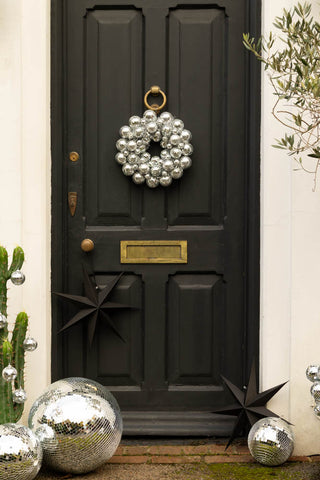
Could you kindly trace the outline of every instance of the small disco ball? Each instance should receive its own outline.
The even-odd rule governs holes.
[[[42,449],[39,440],[29,428],[17,424],[9,423],[0,425],[0,479],[11,480],[33,480],[39,472],[42,461]]]
[[[111,393],[104,387],[98,383],[84,378],[73,377],[57,381],[52,384],[43,395],[38,398],[31,408],[29,416],[29,426],[38,437],[42,445],[44,453],[44,463],[48,466],[59,471],[78,474],[86,473],[99,467],[112,457],[120,442],[123,428],[121,413],[117,402]]]
[[[273,417],[266,417],[256,422],[251,429],[248,436],[248,446],[251,454],[257,462],[267,466],[275,466],[280,465],[287,461],[293,452],[294,444],[294,439],[292,431],[288,423],[279,418]]]
[[[318,380],[314,382],[311,387],[310,392],[313,397],[316,404],[319,404],[320,402],[320,381]]]
[[[320,378],[320,366],[317,364],[311,364],[313,365],[309,365],[306,370],[306,376],[309,381],[314,382]]]

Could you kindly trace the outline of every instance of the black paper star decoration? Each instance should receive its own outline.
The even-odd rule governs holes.
[[[279,417],[277,415],[265,407],[265,404],[288,382],[286,382],[260,393],[257,392],[256,374],[255,363],[253,362],[249,379],[246,391],[242,391],[225,377],[221,376],[226,385],[231,392],[237,403],[216,410],[212,413],[217,413],[227,415],[237,415],[237,419],[229,439],[226,449],[227,449],[235,438],[240,435],[244,428],[249,425],[251,426],[261,418],[268,417],[268,416]]]
[[[93,341],[98,319],[101,318],[105,320],[119,338],[124,342],[126,342],[117,329],[106,310],[124,309],[133,307],[126,305],[108,301],[107,298],[119,281],[122,275],[122,272],[118,275],[107,284],[107,286],[100,291],[95,281],[93,282],[90,278],[87,270],[83,266],[83,279],[85,296],[74,295],[58,293],[54,293],[54,294],[83,307],[79,312],[75,314],[63,328],[59,332],[59,333],[69,328],[84,319],[87,319],[88,323],[88,333],[90,345],[91,347]]]

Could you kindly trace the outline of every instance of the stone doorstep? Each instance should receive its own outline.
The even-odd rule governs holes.
[[[208,464],[217,463],[250,463],[255,461],[250,454],[246,445],[231,445],[227,451],[225,451],[225,445],[221,444],[206,445],[138,445],[131,446],[125,445],[120,445],[115,454],[107,463],[122,464],[179,464],[202,463]],[[312,456],[293,456],[288,460],[294,462],[320,462],[320,455]]]

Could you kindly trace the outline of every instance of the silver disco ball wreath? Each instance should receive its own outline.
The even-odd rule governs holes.
[[[132,176],[133,183],[140,184],[146,182],[148,187],[154,188],[160,185],[166,187],[170,185],[173,179],[179,179],[183,174],[184,170],[188,168],[192,165],[191,156],[193,152],[193,147],[190,142],[192,137],[191,132],[184,128],[184,124],[182,120],[176,118],[169,112],[162,112],[158,118],[156,112],[149,109],[144,112],[142,118],[136,115],[130,117],[128,124],[120,128],[120,138],[115,145],[118,151],[115,158],[117,162],[121,165],[123,174],[127,176]],[[151,141],[159,143],[162,148],[160,156],[151,156],[148,151]]]
[[[279,418],[273,417],[266,417],[256,422],[251,429],[248,436],[248,446],[251,454],[257,462],[267,466],[275,466],[280,465],[287,461],[293,452],[294,444],[294,440],[292,431],[288,423]]]
[[[73,377],[58,381],[52,384],[43,395],[38,398],[31,408],[29,416],[29,426],[39,438],[43,448],[45,464],[53,469],[64,472],[77,474],[86,473],[95,469],[103,464],[112,457],[120,442],[123,428],[121,413],[116,400],[108,390],[97,382],[82,378]]]
[[[42,461],[42,449],[38,439],[31,430],[24,426],[16,424],[10,423],[0,425],[0,479],[7,480],[33,480],[39,472]]]

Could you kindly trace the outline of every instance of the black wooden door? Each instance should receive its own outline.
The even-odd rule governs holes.
[[[110,299],[131,305],[136,308],[112,312],[112,319],[126,341],[121,341],[107,325],[100,321],[93,344],[90,348],[85,320],[64,333],[57,334],[74,310],[54,300],[53,345],[54,377],[86,376],[108,386],[117,398],[124,413],[126,432],[130,434],[210,434],[227,433],[230,423],[212,414],[212,410],[227,401],[220,377],[221,372],[240,384],[244,381],[248,357],[256,346],[257,299],[253,285],[251,304],[248,300],[248,249],[256,231],[248,232],[248,198],[252,195],[249,183],[254,177],[249,171],[252,154],[249,150],[249,114],[255,110],[247,99],[249,68],[241,41],[242,33],[249,28],[249,4],[247,0],[185,0],[180,3],[174,0],[64,0],[62,8],[53,7],[54,25],[62,34],[53,51],[53,97],[56,101],[53,119],[54,179],[60,179],[53,186],[54,201],[53,282],[55,290],[82,295],[82,262],[93,271],[100,287],[120,272],[125,272]],[[167,110],[184,121],[193,136],[193,166],[168,188],[151,189],[144,185],[135,185],[114,160],[119,129],[134,114],[141,115],[143,111],[143,95],[153,85],[159,85],[168,95]],[[124,264],[120,262],[120,244],[122,240],[187,240],[188,262],[184,264]],[[77,192],[76,214],[71,217],[67,202],[67,192]],[[93,252],[85,253],[79,247],[84,237],[93,240],[95,246]],[[75,163],[69,160],[69,151],[77,151],[81,157]]]

